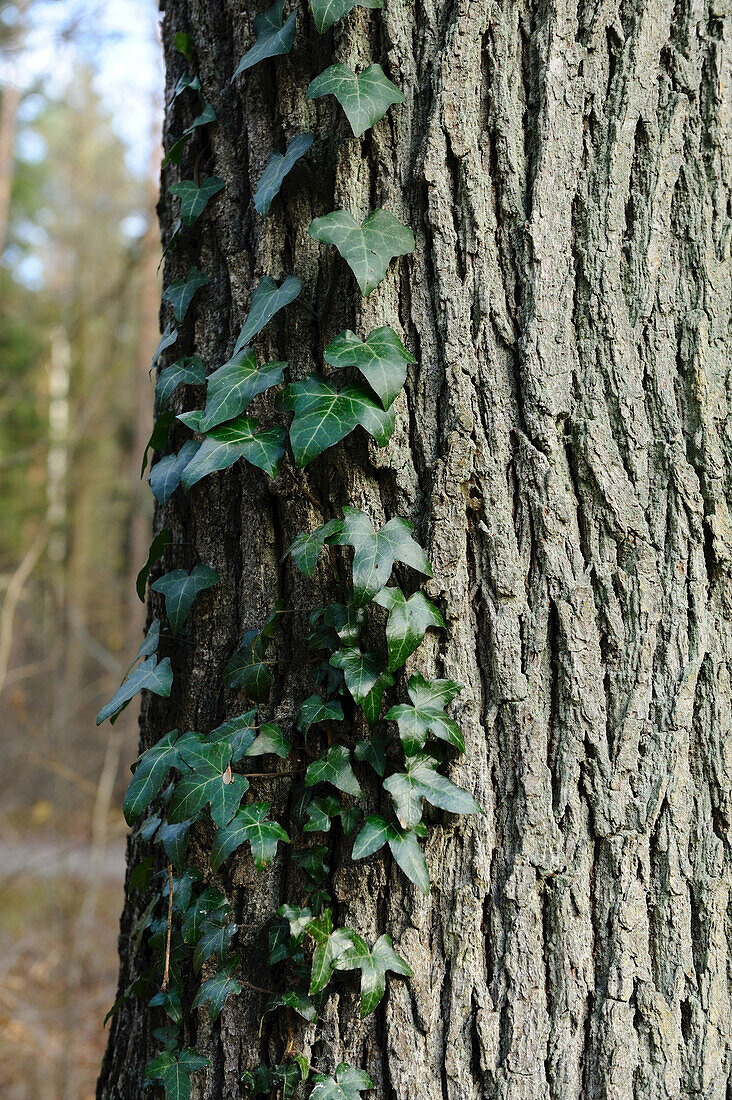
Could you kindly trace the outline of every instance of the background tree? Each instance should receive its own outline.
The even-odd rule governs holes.
[[[456,707],[468,750],[451,774],[480,800],[482,816],[438,818],[426,851],[435,887],[423,898],[386,857],[353,866],[338,835],[331,848],[332,888],[340,919],[374,936],[388,930],[415,978],[392,984],[377,1013],[360,1024],[355,987],[331,998],[318,1030],[294,1029],[316,1063],[331,1071],[341,1058],[368,1070],[379,1096],[415,1099],[725,1096],[732,1070],[729,979],[730,799],[728,364],[730,341],[729,15],[719,6],[464,2],[354,10],[321,37],[302,2],[293,51],[230,79],[255,37],[252,16],[226,0],[181,0],[166,11],[164,31],[168,70],[167,148],[193,119],[196,105],[172,93],[187,63],[173,47],[177,32],[192,35],[194,68],[218,121],[200,133],[163,181],[220,176],[226,185],[196,232],[167,254],[167,283],[198,263],[212,278],[192,307],[175,354],[200,354],[209,369],[226,361],[259,277],[298,274],[304,293],[260,341],[264,356],[288,360],[293,379],[321,366],[323,348],[340,330],[396,325],[414,356],[388,452],[359,437],[320,457],[302,474],[287,466],[273,484],[242,464],[172,498],[156,521],[173,531],[180,567],[208,562],[221,582],[196,604],[181,640],[166,644],[177,674],[174,695],[143,706],[143,743],[148,746],[172,729],[208,731],[242,706],[220,674],[245,630],[262,625],[276,593],[302,604],[307,590],[282,554],[298,530],[315,527],[350,502],[381,522],[397,513],[413,520],[435,568],[427,590],[448,624],[422,668],[467,685]],[[247,985],[212,1026],[204,1010],[185,1017],[185,1034],[209,1060],[196,1096],[239,1097],[239,1076],[265,1053],[278,1060],[291,1036],[270,1023],[261,1031],[262,995]],[[417,249],[365,300],[339,257],[307,236],[311,219],[343,206],[359,220],[381,205],[415,230]],[[305,100],[308,81],[336,60],[358,69],[377,60],[405,94],[405,103],[355,140],[333,99]],[[261,927],[283,897],[291,859],[284,851],[262,875],[244,855],[219,877],[234,900],[244,980],[257,985],[262,966]],[[133,997],[115,1015],[98,1096],[139,1097],[145,1064],[157,1049],[152,1014]],[[253,193],[271,153],[300,130],[314,130],[316,143],[284,185],[277,217],[264,221],[253,211]],[[271,706],[281,716],[303,683],[295,627],[286,625]],[[122,923],[122,990],[149,961],[134,934],[147,898],[132,888]],[[165,243],[170,244],[179,203],[168,191],[160,206]],[[290,780],[271,783],[278,820],[288,822]],[[194,859],[208,875],[207,833],[201,826],[192,845]],[[202,390],[179,391],[175,410],[199,406]],[[138,837],[128,853],[131,869],[148,851]],[[175,451],[188,435],[176,426],[168,444]]]

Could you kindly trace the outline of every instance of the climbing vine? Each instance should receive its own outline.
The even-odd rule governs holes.
[[[336,819],[356,861],[368,858],[387,846],[400,870],[426,895],[431,883],[421,843],[427,834],[423,803],[458,815],[480,811],[475,799],[440,771],[445,752],[465,750],[462,733],[447,709],[462,688],[457,682],[411,674],[403,701],[382,712],[384,697],[429,631],[445,627],[440,610],[421,592],[390,583],[395,565],[406,567],[408,577],[432,575],[430,564],[406,520],[396,516],[377,530],[366,512],[344,505],[341,515],[296,536],[286,555],[305,578],[329,569],[335,601],[312,610],[275,606],[261,628],[248,630],[222,671],[225,684],[249,704],[212,731],[172,730],[138,757],[124,802],[125,818],[142,840],[162,848],[165,866],[151,854],[133,869],[128,887],[149,897],[134,934],[154,961],[119,998],[143,997],[160,1020],[153,1033],[161,1050],[146,1067],[146,1080],[161,1083],[169,1100],[187,1100],[193,1075],[209,1061],[182,1040],[187,1011],[204,1007],[215,1022],[227,1000],[249,984],[241,975],[231,903],[212,880],[232,854],[247,846],[258,871],[273,860],[280,845],[289,846],[300,893],[273,912],[267,929],[269,978],[261,993],[263,1014],[286,1010],[313,1024],[332,985],[346,972],[359,972],[362,1018],[373,1012],[385,995],[387,973],[408,979],[412,973],[385,933],[371,944],[354,928],[337,926],[329,886],[329,837]],[[278,284],[268,275],[259,281],[230,359],[207,374],[199,356],[185,355],[157,371],[155,425],[143,459],[143,476],[151,453],[157,456],[147,477],[162,513],[175,493],[243,460],[274,479],[288,460],[302,468],[359,428],[386,447],[395,428],[394,404],[414,359],[393,327],[384,326],[363,337],[344,330],[322,352],[329,372],[286,383],[287,362],[260,363],[253,342],[274,317],[299,297],[301,282],[292,274]],[[171,659],[157,657],[161,639],[181,636],[196,599],[220,582],[215,570],[201,561],[190,570],[168,568],[149,585],[163,602],[124,681],[96,721],[113,720],[142,689],[167,698],[174,687]],[[312,240],[334,246],[352,271],[363,296],[375,291],[393,261],[415,249],[414,233],[387,210],[376,209],[360,224],[344,209],[315,218],[308,229]],[[302,1086],[313,1100],[357,1100],[373,1085],[364,1070],[343,1063],[329,1076],[310,1064],[292,1030],[279,1063],[254,1065],[241,1080],[251,1096],[293,1097]],[[357,137],[405,98],[376,62],[357,75],[345,65],[333,65],[309,84],[307,98],[335,95]],[[277,640],[284,616],[301,614],[306,624],[304,661],[313,682],[288,725],[262,719],[276,675]],[[232,80],[258,63],[290,52],[298,19],[278,0],[255,19],[256,41],[237,66]],[[166,252],[194,230],[226,184],[213,175],[205,179],[181,179],[168,189],[181,206]],[[300,133],[271,155],[252,199],[258,215],[269,217],[286,175],[313,145],[313,133]],[[176,344],[195,296],[211,280],[195,265],[162,293],[172,313],[153,358],[153,369]],[[173,94],[197,96],[197,116],[172,145],[164,161],[180,167],[184,145],[216,119],[193,70],[194,41],[180,33],[174,43],[189,65]],[[283,774],[295,781],[295,809],[286,829],[273,816],[266,785]],[[151,570],[176,549],[165,526],[156,534],[136,584],[144,601]],[[310,0],[313,21],[321,34],[356,6],[354,0]],[[210,876],[187,864],[190,830],[208,820]],[[366,814],[355,764],[382,786],[390,814]],[[276,389],[282,423],[265,426],[248,409],[256,397]],[[179,387],[205,385],[204,407],[175,415],[170,405]],[[176,452],[163,454],[175,419],[191,434]],[[191,1002],[185,1002],[192,976],[206,972]],[[278,758],[277,771],[265,770],[259,758]],[[361,0],[361,7],[381,8],[381,0]]]

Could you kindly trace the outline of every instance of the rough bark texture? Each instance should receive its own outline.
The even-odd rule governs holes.
[[[297,1040],[325,1068],[344,1058],[369,1070],[380,1100],[618,1100],[732,1096],[730,644],[732,540],[729,523],[731,9],[727,0],[414,0],[388,0],[384,13],[359,9],[321,38],[301,2],[297,43],[289,58],[263,64],[230,86],[230,74],[253,38],[251,5],[238,0],[169,0],[164,23],[170,91],[184,64],[171,46],[175,30],[193,33],[202,86],[220,121],[182,167],[220,175],[228,186],[207,217],[200,247],[187,246],[168,260],[168,279],[198,261],[213,277],[184,336],[212,369],[229,353],[257,277],[297,273],[304,293],[262,344],[269,357],[289,358],[294,378],[319,365],[323,344],[346,326],[364,335],[381,323],[399,328],[415,356],[392,444],[383,452],[361,438],[316,460],[305,479],[327,518],[351,502],[381,521],[397,513],[414,520],[435,568],[428,591],[444,610],[448,628],[418,665],[466,684],[456,711],[469,747],[452,776],[475,793],[486,813],[471,819],[438,818],[427,849],[434,891],[424,900],[385,859],[354,866],[339,848],[333,858],[338,917],[373,937],[387,930],[416,973],[413,981],[393,981],[377,1015],[359,1024],[355,987],[332,998],[322,1026]],[[222,688],[220,671],[244,629],[262,622],[276,594],[312,606],[313,589],[279,559],[296,531],[323,521],[299,488],[304,476],[284,473],[273,487],[257,471],[236,468],[174,498],[165,517],[185,546],[176,565],[208,561],[223,581],[198,601],[187,640],[172,651],[180,689],[170,703],[145,707],[145,743],[173,727],[207,730],[242,706]],[[413,227],[419,244],[367,301],[361,301],[346,265],[306,234],[309,219],[343,205],[359,217],[381,204]],[[213,1064],[194,1087],[195,1098],[240,1098],[240,1072],[284,1044],[275,1030],[258,1035],[261,998],[230,999],[217,1026],[200,1014],[193,1039]],[[378,59],[408,98],[361,140],[352,139],[335,101],[305,102],[307,82],[335,59],[359,67]],[[224,880],[243,928],[237,942],[252,976],[261,972],[261,923],[287,895],[287,861],[258,876],[244,856]],[[131,1002],[116,1017],[98,1094],[106,1100],[139,1098],[142,1068],[154,1047],[144,1009]],[[318,136],[266,223],[253,214],[251,194],[272,149],[305,127]],[[122,982],[140,966],[129,935],[145,899],[133,897],[123,918]],[[296,663],[275,692],[274,711],[285,715],[301,685]],[[169,140],[191,119],[183,96],[168,112]],[[288,790],[274,788],[276,811],[286,820]],[[167,199],[160,210],[168,236],[175,211]]]

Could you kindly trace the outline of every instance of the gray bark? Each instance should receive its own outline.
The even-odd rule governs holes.
[[[294,378],[320,364],[323,345],[345,326],[365,335],[380,323],[399,328],[418,361],[398,402],[397,433],[386,451],[358,439],[271,485],[249,468],[215,476],[170,503],[165,521],[187,545],[180,564],[211,563],[223,580],[193,613],[193,643],[173,651],[180,689],[171,702],[147,704],[142,728],[146,744],[174,726],[207,730],[238,709],[219,674],[243,630],[262,622],[276,593],[312,605],[312,589],[279,560],[296,531],[323,521],[298,487],[305,482],[328,518],[349,502],[381,521],[396,513],[413,519],[435,567],[427,592],[442,606],[448,626],[418,666],[465,683],[457,711],[469,748],[451,772],[486,808],[480,818],[437,818],[427,848],[434,889],[424,900],[386,859],[351,865],[345,848],[332,858],[339,919],[371,937],[388,930],[416,976],[393,983],[377,1015],[359,1024],[355,989],[332,997],[322,1026],[297,1033],[297,1044],[327,1069],[343,1058],[369,1070],[380,1100],[651,1100],[732,1096],[730,642],[729,416],[732,33],[728,1],[389,0],[383,13],[358,9],[321,39],[301,2],[297,43],[289,58],[264,64],[230,86],[230,74],[253,38],[251,13],[233,0],[175,0],[164,19],[170,90],[183,65],[171,48],[175,30],[192,32],[203,89],[219,120],[201,154],[200,172],[222,175],[227,185],[197,246],[171,256],[168,279],[196,260],[214,277],[185,336],[211,369],[225,360],[260,275],[299,274],[304,296],[262,345],[270,357],[289,358]],[[381,204],[414,228],[418,249],[364,302],[341,260],[307,238],[309,219],[343,205],[359,218]],[[241,1070],[284,1048],[277,1031],[258,1032],[262,999],[247,993],[227,1003],[219,1026],[194,1018],[191,1036],[213,1062],[193,1091],[208,1100],[239,1097]],[[335,101],[305,102],[307,82],[335,59],[359,67],[378,59],[408,98],[361,140],[351,139]],[[287,894],[287,857],[261,876],[244,856],[223,882],[236,901],[246,973],[261,978],[260,925]],[[108,1099],[139,1097],[142,1067],[155,1049],[144,1007],[130,1003],[115,1019],[98,1096]],[[305,127],[317,132],[312,156],[292,174],[280,206],[264,224],[252,211],[252,189],[273,149]],[[123,918],[122,981],[136,972],[129,931],[145,900],[133,897]],[[274,710],[284,714],[301,684],[296,660],[275,693]],[[189,122],[181,97],[168,113],[169,138]],[[275,810],[287,821],[287,789],[274,788]],[[169,234],[174,209],[164,200],[161,224]],[[294,635],[280,648],[283,659],[296,652]],[[194,854],[206,869],[205,837]]]

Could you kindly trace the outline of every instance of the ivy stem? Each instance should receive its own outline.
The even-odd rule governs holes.
[[[292,771],[279,771],[263,773],[237,773],[246,778],[263,779],[261,778],[293,777],[301,774],[306,769],[300,769]]]
[[[169,887],[169,892],[167,924],[166,946],[164,972],[161,988],[164,993],[167,989],[169,981],[172,928],[173,900],[173,892],[174,888],[173,879],[173,867],[171,863],[168,865]]]

